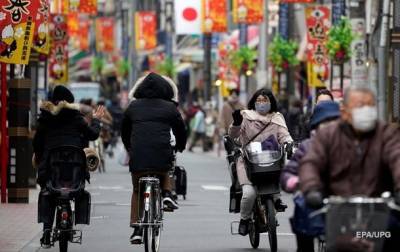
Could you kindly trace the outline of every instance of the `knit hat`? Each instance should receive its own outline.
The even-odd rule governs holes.
[[[59,85],[55,87],[52,94],[51,101],[52,103],[56,103],[63,100],[69,103],[73,103],[74,101],[74,97],[72,93],[69,89],[62,85]]]
[[[310,124],[311,129],[313,129],[317,128],[319,124],[325,121],[335,119],[339,117],[340,115],[340,111],[338,103],[337,103],[333,101],[321,101],[315,108],[313,113],[311,117]]]

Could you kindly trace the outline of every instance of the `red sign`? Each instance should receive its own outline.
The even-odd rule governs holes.
[[[153,11],[144,11],[140,12],[137,12],[135,17],[136,19],[136,49],[139,50],[147,50],[155,48],[157,45],[157,41],[156,32],[157,24],[156,13]]]
[[[67,83],[68,79],[68,40],[67,29],[68,31],[67,22],[67,16],[62,14],[52,14],[51,17],[50,35],[51,37],[51,47],[49,63],[49,73],[51,80],[54,84],[62,84]]]
[[[110,17],[102,17],[96,19],[96,47],[98,51],[107,52],[112,52],[114,49],[114,18]]]
[[[37,13],[40,6],[40,0],[18,0],[20,1],[12,0],[0,0],[0,7],[0,62],[15,64],[28,64],[33,38]]]
[[[81,19],[79,20],[80,24],[80,31],[78,36],[79,38],[79,47],[82,51],[86,51],[89,50],[89,38],[90,24],[90,20],[86,19]]]
[[[80,13],[84,13],[93,15],[97,14],[97,0],[80,0],[78,10]]]
[[[221,32],[227,32],[227,2],[218,0],[202,0],[202,11],[203,16],[202,23],[202,30],[204,33]]]

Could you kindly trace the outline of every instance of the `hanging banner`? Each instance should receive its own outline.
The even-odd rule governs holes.
[[[140,12],[136,12],[135,18],[136,20],[135,25],[136,23],[136,50],[147,50],[154,49],[157,45],[156,28],[157,30],[157,19],[155,11],[142,11]]]
[[[96,15],[97,13],[97,0],[81,0],[79,1],[79,5],[77,8],[79,13],[85,13],[91,15]],[[74,8],[76,8],[76,0],[74,2]]]
[[[175,27],[175,33],[179,35],[186,34],[191,34],[189,35],[197,34],[201,34],[201,0],[174,0]]]
[[[80,18],[79,20],[80,26],[79,24],[80,30],[80,31],[78,35],[79,46],[80,50],[84,51],[88,51],[89,49],[89,40],[90,24],[90,20],[86,18]]]
[[[37,52],[48,55],[50,47],[49,22],[50,8],[48,0],[40,0],[40,6],[38,11],[36,20],[34,36],[33,43],[33,47]]]
[[[49,63],[49,74],[51,79],[50,81],[55,84],[63,84],[67,83],[68,79],[68,37],[67,32],[68,28],[67,23],[67,16],[62,14],[52,14],[51,17],[50,33],[51,41],[51,47]]]
[[[50,9],[50,13],[53,14],[68,14],[69,12],[69,1],[67,0],[51,0]]]
[[[35,0],[31,1],[23,0],[18,1],[12,0],[2,0],[0,3],[0,32],[1,36],[0,43],[0,62],[15,64],[28,64],[32,45],[35,28],[35,22],[37,13],[40,6],[40,0]]]
[[[220,93],[222,97],[229,97],[229,90],[234,89],[239,89],[239,73],[233,68],[230,60],[229,53],[236,49],[236,45],[227,41],[225,42],[220,42],[218,46],[218,80],[220,80],[220,89],[221,93]]]
[[[352,85],[368,85],[367,79],[368,73],[366,63],[366,59],[365,26],[365,20],[361,18],[351,19],[351,23],[353,30],[356,39],[354,39],[351,45],[352,54],[351,61],[351,79]]]
[[[289,6],[288,4],[280,3],[279,6],[279,23],[278,28],[280,36],[284,39],[287,40],[289,39]]]
[[[264,0],[233,0],[233,19],[235,23],[256,24],[261,23],[263,20]]]
[[[332,0],[332,24],[334,25],[338,24],[342,16],[345,16],[346,4],[346,0]]]
[[[280,3],[311,3],[315,2],[315,0],[280,0]]]
[[[227,30],[227,2],[218,0],[202,0],[202,29],[203,33],[226,32]]]
[[[331,25],[330,20],[330,10],[328,7],[321,5],[316,5],[305,8],[305,12],[307,29],[307,38],[308,42],[307,47],[307,56],[308,62],[312,64],[309,68],[309,73],[314,70],[314,74],[319,78],[309,78],[310,82],[309,83],[313,86],[321,86],[321,81],[326,81],[329,77],[329,58],[327,50],[325,46],[327,39],[327,33]],[[313,82],[312,80],[317,80]]]
[[[114,50],[114,18],[110,17],[101,17],[96,19],[96,47],[97,51],[102,52],[113,52]]]

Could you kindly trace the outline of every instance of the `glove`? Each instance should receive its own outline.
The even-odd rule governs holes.
[[[233,121],[233,125],[236,126],[240,126],[243,120],[243,117],[240,112],[241,112],[240,110],[236,110],[232,113]]]
[[[305,196],[306,204],[310,207],[316,209],[321,208],[323,205],[323,197],[322,193],[316,190],[310,190],[312,191],[307,192]]]
[[[399,190],[395,192],[394,195],[394,201],[396,205],[400,206],[400,190]]]
[[[291,159],[291,158],[293,154],[293,142],[287,142],[289,143],[285,143],[285,150],[287,154],[287,159]]]

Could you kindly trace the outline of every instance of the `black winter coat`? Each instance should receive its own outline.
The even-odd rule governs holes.
[[[33,149],[36,159],[40,163],[38,173],[38,183],[41,184],[46,181],[46,166],[41,164],[47,159],[47,151],[52,148],[67,145],[71,145],[79,147],[83,149],[86,147],[88,141],[96,140],[99,136],[100,128],[100,121],[96,119],[92,119],[92,124],[88,125],[83,116],[79,111],[79,107],[65,102],[61,102],[56,106],[49,102],[44,102],[41,108],[41,114],[38,120],[38,126],[33,141]]]
[[[121,136],[125,147],[128,151],[130,155],[130,172],[137,171],[167,171],[172,167],[173,159],[173,149],[170,143],[171,137],[170,132],[171,128],[176,138],[176,150],[181,151],[185,150],[186,140],[186,134],[185,125],[181,116],[174,103],[163,99],[154,99],[142,98],[131,102],[124,114]]]

